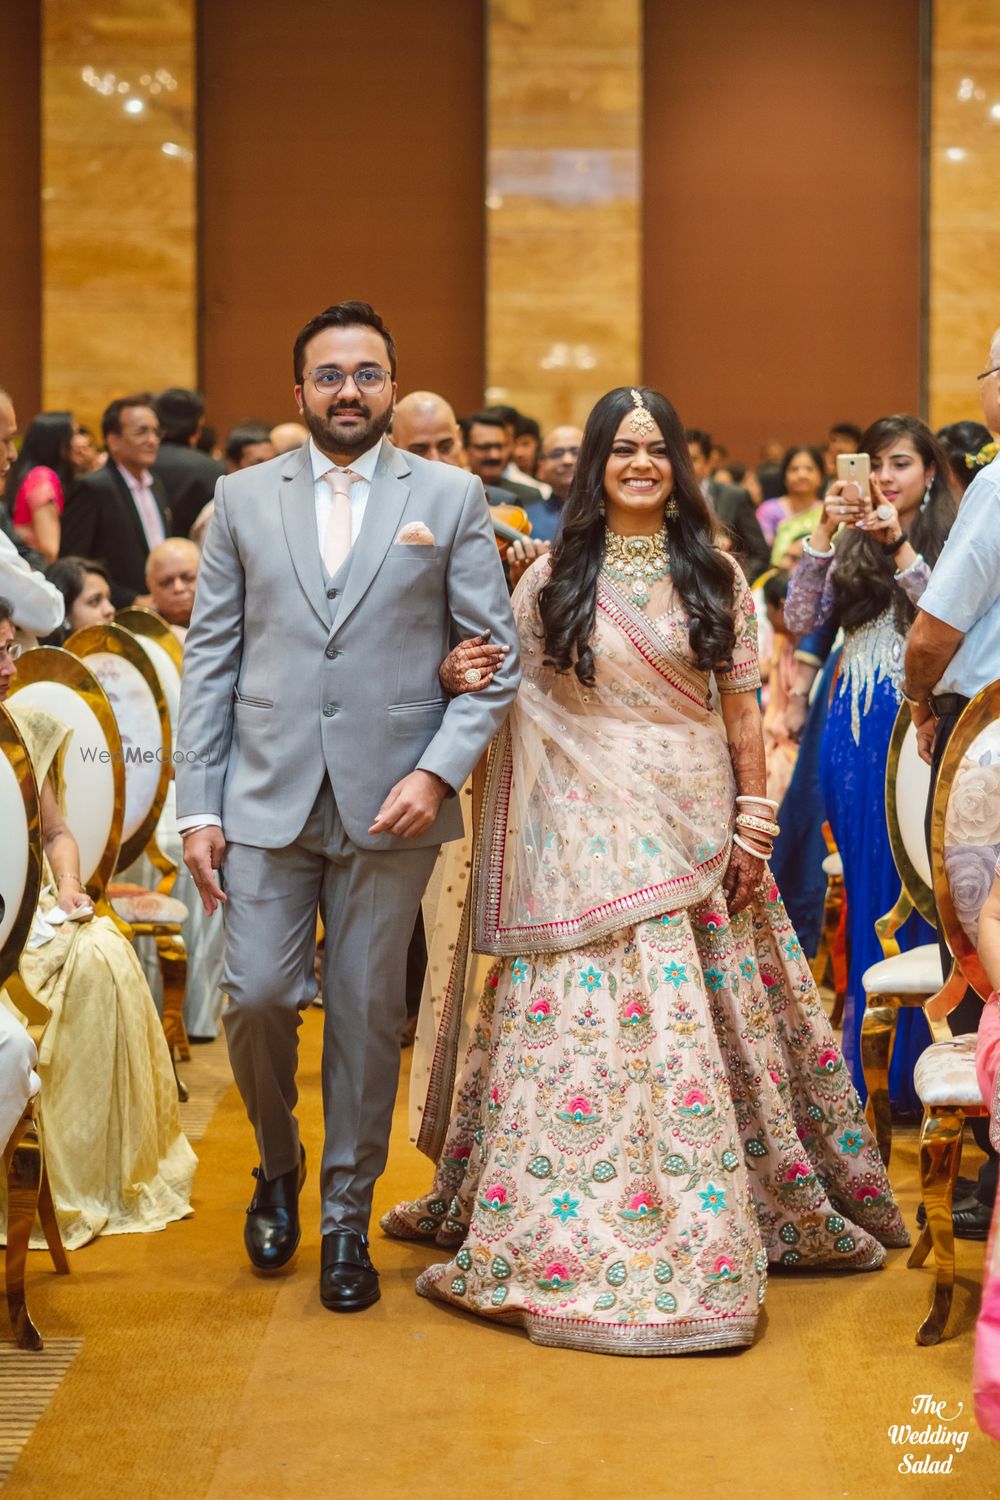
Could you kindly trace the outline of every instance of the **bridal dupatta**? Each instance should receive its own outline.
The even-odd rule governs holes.
[[[598,588],[595,634],[596,683],[590,687],[545,665],[536,600],[548,574],[542,570],[527,577],[514,602],[524,671],[519,695],[495,748],[486,796],[476,894],[474,948],[498,955],[566,951],[628,925],[697,903],[717,884],[728,860],[735,787],[724,727],[708,698],[708,678],[622,593],[601,577]]]
[[[710,675],[697,669],[690,656],[687,632],[670,579],[655,584],[645,613],[602,576],[599,582],[593,647],[596,665],[594,686],[546,666],[537,597],[549,578],[549,559],[544,557],[525,574],[512,599],[521,649],[522,681],[516,702],[494,745],[477,844],[472,947],[478,952],[506,956],[572,950],[629,925],[694,905],[719,884],[729,858],[736,786],[724,726],[710,699]],[[448,1123],[456,1068],[457,1022],[465,971],[464,934],[459,938],[417,1146],[435,1158]],[[759,684],[753,602],[737,575],[737,645],[732,671],[715,675],[720,691],[750,691]]]

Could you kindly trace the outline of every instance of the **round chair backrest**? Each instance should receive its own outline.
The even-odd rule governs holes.
[[[65,819],[78,845],[82,880],[93,898],[100,899],[115,867],[121,840],[125,801],[125,774],[120,737],[111,704],[95,674],[79,658],[60,648],[40,647],[21,656],[11,696],[47,712],[74,731],[63,762]]]
[[[100,682],[111,703],[121,739],[125,776],[125,809],[121,844],[116,869],[125,869],[145,850],[156,827],[172,772],[170,721],[164,692],[149,657],[132,634],[117,624],[87,626],[69,637],[64,648],[84,660]]]
[[[181,644],[164,619],[154,611],[130,607],[117,613],[115,622],[131,632],[150,659],[158,677],[166,699],[173,741],[176,741],[179,712],[180,686],[183,655]]]
[[[915,731],[908,705],[904,702],[901,706],[892,733],[887,759],[885,800],[887,825],[891,850],[902,885],[915,907],[931,925],[937,925],[930,857],[926,842],[925,821],[930,785],[930,766],[919,756]]]
[[[751,592],[755,606],[757,619],[759,660],[766,672],[770,667],[774,650],[774,631],[769,618],[763,592],[764,586],[777,570],[773,568],[769,568],[756,579],[751,588]]]
[[[966,979],[984,999],[992,990],[978,955],[978,927],[981,910],[990,889],[1000,847],[1000,681],[980,692],[967,706],[955,726],[943,756],[937,782],[932,813],[932,864],[935,894],[943,933]]]
[[[4,831],[0,843],[0,987],[16,969],[30,930],[41,884],[42,850],[38,792],[26,747],[12,718],[0,704],[0,827]]]

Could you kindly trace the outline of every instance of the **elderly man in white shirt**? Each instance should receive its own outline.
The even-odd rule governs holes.
[[[59,589],[23,559],[8,536],[0,531],[0,595],[10,601],[14,623],[24,644],[34,643],[34,637],[50,635],[63,622],[65,608],[63,597]],[[17,424],[12,399],[5,390],[0,389],[0,490],[17,452],[15,442]]]
[[[981,469],[964,495],[957,519],[923,596],[907,644],[902,692],[910,704],[922,757],[933,766],[928,818],[938,770],[955,724],[970,699],[1000,676],[1000,455]],[[986,1239],[997,1188],[998,1158],[989,1142],[988,1121],[972,1121],[973,1134],[988,1157],[973,1191],[956,1195],[954,1214],[956,1234],[963,1238]],[[992,338],[986,370],[979,377],[985,422],[993,433],[1000,432],[1000,328]],[[949,1017],[953,1032],[976,1032],[984,1009],[981,1000],[971,989]],[[943,963],[947,952],[942,942]]]

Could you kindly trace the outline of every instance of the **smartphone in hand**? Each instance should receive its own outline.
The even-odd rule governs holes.
[[[848,524],[866,529],[872,514],[870,456],[866,453],[847,453],[837,455],[837,478],[844,484],[843,499],[854,511],[853,517],[848,520]]]

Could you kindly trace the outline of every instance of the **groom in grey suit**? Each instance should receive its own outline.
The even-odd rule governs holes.
[[[251,1262],[273,1270],[289,1260],[299,1243],[298,1197],[306,1170],[294,1112],[298,1024],[315,993],[313,962],[317,909],[325,925],[321,1298],[334,1311],[367,1308],[380,1295],[366,1240],[374,1183],[384,1168],[398,1074],[407,945],[438,846],[463,832],[458,792],[508,712],[520,680],[516,633],[481,483],[463,471],[399,452],[386,438],[396,390],[394,342],[377,313],[366,303],[347,301],[309,321],[294,343],[295,395],[311,437],[303,449],[219,480],[186,644],[178,740],[177,807],[186,860],[208,913],[226,903],[225,1027],[235,1077],[256,1133],[260,1160],[244,1236]],[[445,700],[437,670],[453,643],[488,630],[510,652],[485,690]]]

